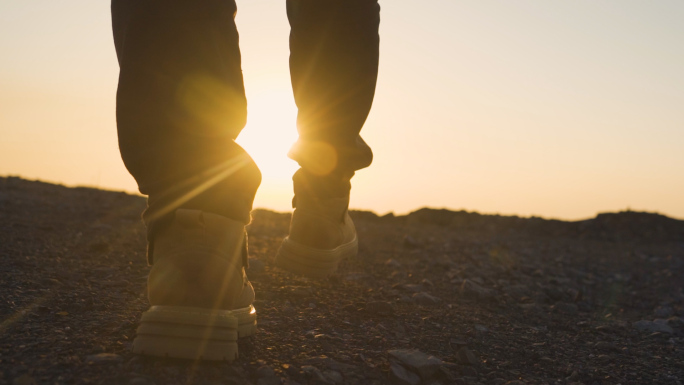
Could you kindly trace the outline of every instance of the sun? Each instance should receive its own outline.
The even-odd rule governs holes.
[[[256,162],[265,178],[279,178],[283,176],[289,178],[297,168],[296,163],[288,158],[286,154],[297,138],[296,123],[297,110],[292,97],[291,91],[280,91],[268,90],[249,97],[247,124],[236,141],[244,147]]]
[[[244,148],[256,162],[262,173],[262,183],[255,201],[255,207],[263,207],[281,210],[289,210],[292,193],[292,186],[291,177],[298,168],[297,163],[287,157],[287,152],[297,139],[296,121],[297,109],[290,89],[265,89],[249,95],[248,110],[248,122],[236,141]]]

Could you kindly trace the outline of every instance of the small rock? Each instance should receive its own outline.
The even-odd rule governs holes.
[[[479,365],[480,361],[479,360],[468,348],[464,347],[463,347],[458,350],[457,355],[459,362],[460,362],[465,365],[471,365],[475,366]]]
[[[610,356],[605,354],[601,354],[596,357],[597,361],[601,362],[602,363],[606,363],[611,361],[611,360]]]
[[[328,384],[331,383],[322,373],[319,369],[313,366],[307,365],[305,365],[301,367],[301,368],[305,375],[312,380]]]
[[[399,299],[399,302],[410,304],[413,304],[414,302],[414,301],[410,296],[406,295],[401,295]]]
[[[658,319],[654,321],[641,320],[636,322],[632,325],[638,330],[652,333],[657,332],[671,334],[675,331],[668,325],[666,320]]]
[[[478,375],[478,373],[476,369],[471,366],[463,366],[461,369],[461,374],[464,376],[473,377],[477,377]]]
[[[305,298],[310,297],[311,293],[311,289],[306,287],[296,286],[294,286],[290,288],[290,293],[291,297],[301,299]]]
[[[577,290],[572,288],[568,288],[567,292],[570,298],[573,302],[578,302],[582,300],[583,295],[582,291]]]
[[[388,259],[385,263],[385,265],[391,268],[399,268],[401,267],[401,263],[400,263],[394,259]]]
[[[464,340],[457,338],[450,338],[449,343],[449,345],[452,349],[457,351],[459,349],[468,345],[468,343]]]
[[[282,383],[280,378],[276,376],[272,376],[274,377],[266,377],[257,379],[256,385],[279,385]]]
[[[552,307],[553,311],[559,313],[569,315],[576,315],[578,312],[578,306],[572,303],[558,302]]]
[[[564,299],[564,294],[562,291],[555,287],[549,287],[544,290],[545,294],[554,301],[559,301]]]
[[[131,379],[128,384],[131,385],[148,385],[151,383],[146,379],[141,377],[138,377]]]
[[[596,329],[594,330],[605,333],[609,333],[613,332],[615,328],[608,325],[600,325],[594,328]]]
[[[675,329],[684,329],[684,319],[675,316],[667,319],[667,324],[671,327]]]
[[[116,354],[110,353],[101,353],[94,355],[90,355],[86,357],[86,362],[91,363],[100,364],[119,363],[123,361],[122,357]]]
[[[660,318],[665,319],[671,317],[674,313],[672,308],[668,306],[660,306],[655,309],[653,314],[656,318]]]
[[[494,298],[494,292],[481,286],[477,284],[471,280],[464,280],[461,285],[461,293],[465,296],[472,297],[476,299],[486,300]]]
[[[421,284],[425,287],[430,287],[430,288],[434,287],[434,284],[428,279],[423,279],[421,282]]]
[[[368,279],[369,278],[367,274],[359,273],[350,273],[344,277],[345,280],[350,281],[364,281]]]
[[[480,332],[481,333],[487,333],[490,331],[486,326],[478,324],[477,323],[474,327],[476,331]]]
[[[421,293],[415,293],[411,296],[415,302],[420,305],[434,305],[440,303],[440,298],[436,297],[424,292],[419,292]]]
[[[259,378],[273,377],[276,376],[275,372],[273,368],[267,365],[265,365],[258,368],[255,373],[256,377]]]
[[[396,363],[392,362],[390,365],[390,371],[389,376],[392,383],[402,385],[418,385],[421,381],[420,377],[412,372],[408,371],[402,366]]]
[[[544,309],[539,305],[535,303],[528,303],[526,304],[521,304],[520,303],[519,308],[525,312],[532,313],[536,313],[540,315],[544,313]]]
[[[620,350],[620,349],[610,342],[602,341],[595,344],[595,348],[605,351],[612,351],[616,352]]]
[[[512,285],[504,288],[505,293],[509,295],[512,298],[519,302],[525,299],[530,297],[530,293],[528,288],[524,285]]]
[[[358,368],[357,366],[344,363],[335,360],[331,358],[324,356],[320,356],[322,357],[317,357],[309,359],[308,362],[314,365],[323,367],[324,365],[328,369],[340,372],[344,372],[347,373],[354,370]],[[351,339],[351,336],[348,337]]]
[[[391,315],[394,311],[393,307],[390,303],[382,301],[378,301],[372,302],[367,303],[365,307],[366,311],[373,314],[386,315]]]
[[[339,384],[343,383],[344,380],[342,375],[340,372],[333,370],[324,370],[323,373],[324,377],[334,384]]]
[[[414,249],[419,247],[420,245],[418,241],[417,241],[412,237],[408,235],[405,235],[403,241],[403,246],[410,249]]]
[[[404,284],[406,285],[401,285],[401,288],[407,291],[416,293],[421,292],[422,292],[425,290],[423,286],[419,284]]]
[[[391,357],[399,361],[404,365],[415,372],[424,380],[426,380],[433,376],[439,369],[442,363],[441,360],[433,356],[426,354],[414,349],[399,349],[395,350],[390,350],[388,353]]]
[[[35,385],[36,383],[35,379],[31,376],[28,374],[23,374],[13,380],[13,385]]]

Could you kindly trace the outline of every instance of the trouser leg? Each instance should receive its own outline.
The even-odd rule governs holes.
[[[369,166],[372,160],[372,151],[359,134],[369,113],[375,92],[378,68],[379,50],[379,6],[376,0],[287,0],[287,11],[291,27],[290,42],[290,71],[295,100],[298,108],[297,122],[299,138],[288,155],[300,164],[301,168],[294,177],[296,195],[298,189],[313,189],[317,195],[348,196],[350,187],[349,180],[356,170]]]
[[[115,45],[120,66],[116,113],[120,148],[125,165],[137,182],[141,193],[148,195],[148,208],[143,215],[150,235],[169,218],[177,208],[198,209],[247,223],[256,190],[260,184],[261,176],[254,162],[234,140],[246,123],[246,104],[237,31],[234,20],[236,6],[233,0],[112,0],[112,14]]]

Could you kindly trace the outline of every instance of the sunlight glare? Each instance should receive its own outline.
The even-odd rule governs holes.
[[[236,141],[253,157],[262,173],[262,183],[255,201],[255,207],[267,206],[280,210],[289,210],[292,192],[291,178],[298,167],[297,163],[287,157],[287,152],[297,139],[296,121],[297,109],[290,89],[277,90],[267,89],[248,95],[248,123]]]

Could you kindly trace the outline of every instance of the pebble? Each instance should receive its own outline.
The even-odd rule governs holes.
[[[255,373],[256,377],[259,378],[273,377],[275,376],[275,372],[273,368],[269,366],[265,365],[258,368]]]
[[[98,364],[119,363],[123,361],[122,357],[116,354],[110,353],[102,353],[94,355],[90,355],[86,357],[86,362]]]
[[[326,384],[331,383],[323,374],[319,369],[313,366],[307,365],[305,365],[301,367],[301,368],[305,375],[315,381],[321,382]]]
[[[600,354],[602,355],[598,355],[596,358],[599,362],[606,363],[611,361],[611,360],[610,356],[605,354]]]
[[[457,338],[450,338],[449,343],[450,347],[455,350],[461,349],[460,348],[468,345],[468,343],[464,340]]]
[[[414,349],[398,349],[388,351],[388,354],[393,358],[401,362],[402,364],[418,374],[423,380],[426,380],[433,376],[439,369],[443,361],[437,358]]]
[[[457,355],[459,362],[465,365],[469,365],[476,366],[480,363],[479,359],[476,357],[474,353],[467,348],[463,347],[458,350]]]
[[[477,323],[474,327],[476,331],[480,332],[481,333],[487,333],[490,331],[486,326],[478,324]]]
[[[581,300],[582,300],[583,295],[582,291],[577,290],[572,288],[568,288],[567,292],[573,302],[577,302]]]
[[[433,305],[438,304],[441,300],[437,297],[436,297],[424,292],[419,292],[421,293],[413,293],[412,297],[415,302],[420,305]]]
[[[331,383],[339,384],[343,383],[344,380],[342,375],[340,372],[333,370],[324,370],[323,373],[324,377],[328,379]]]
[[[386,266],[393,268],[399,268],[401,267],[401,263],[394,259],[388,259],[385,263]]]
[[[417,293],[422,292],[425,290],[423,286],[420,284],[405,284],[400,287],[407,291]]]
[[[368,312],[374,314],[387,315],[391,315],[394,311],[393,307],[390,303],[382,301],[378,301],[374,302],[370,302],[366,304],[365,309]]]
[[[612,351],[616,352],[619,351],[619,348],[613,344],[609,342],[604,341],[600,341],[595,344],[595,348],[605,351]]]
[[[460,289],[462,294],[466,296],[484,300],[486,299],[490,299],[494,297],[494,292],[491,290],[483,287],[470,280],[464,280],[461,285]]]
[[[665,319],[672,316],[674,313],[672,308],[668,306],[660,306],[655,309],[653,314],[656,318],[660,318]]]
[[[18,377],[13,380],[13,385],[35,385],[36,383],[35,379],[29,375],[25,374],[19,377]]]
[[[477,377],[478,375],[478,373],[476,369],[471,366],[465,366],[461,368],[461,374],[465,376],[473,377]]]
[[[392,383],[400,385],[416,385],[420,384],[421,380],[419,376],[412,372],[407,370],[402,366],[396,363],[391,363],[389,376]]]
[[[643,320],[633,323],[634,328],[641,331],[650,332],[658,332],[662,333],[673,334],[673,329],[668,325],[667,320],[659,319],[654,320],[656,321],[651,321]]]
[[[525,299],[530,297],[529,289],[524,285],[513,285],[505,287],[504,290],[509,296],[519,302]]]
[[[546,295],[550,298],[555,301],[559,301],[563,299],[564,299],[564,293],[560,290],[554,287],[549,287],[544,290],[544,291]]]
[[[403,246],[410,249],[414,249],[419,247],[420,246],[419,242],[412,237],[408,235],[406,235],[403,240]]]
[[[553,307],[554,312],[555,312],[568,315],[575,315],[578,313],[578,309],[577,305],[571,303],[561,302],[557,302]]]
[[[670,327],[677,329],[684,329],[684,319],[675,316],[667,319],[667,322]]]
[[[259,378],[256,383],[256,385],[279,385],[282,383],[280,378],[276,376],[272,377],[269,377]]]

